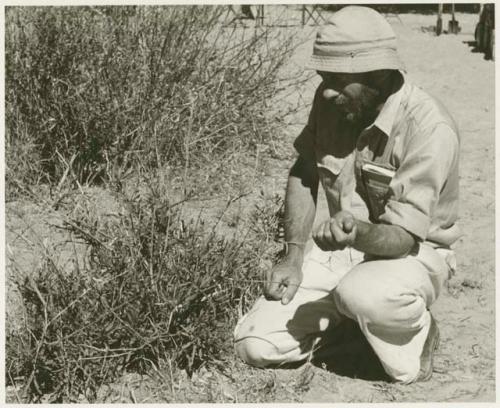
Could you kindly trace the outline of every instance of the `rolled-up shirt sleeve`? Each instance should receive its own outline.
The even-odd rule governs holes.
[[[314,141],[314,136],[315,134],[308,123],[303,129],[299,135],[295,140],[293,145],[295,149],[299,155],[310,160],[315,160]]]
[[[421,240],[425,240],[430,226],[432,217],[442,190],[449,176],[451,167],[458,157],[459,144],[457,134],[446,124],[438,124],[428,137],[423,137],[416,132],[405,147],[401,163],[392,180],[389,187],[389,197],[384,209],[385,211],[379,218],[380,222],[400,226]]]

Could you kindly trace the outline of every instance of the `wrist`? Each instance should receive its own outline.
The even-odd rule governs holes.
[[[305,245],[307,244],[304,242],[300,242],[288,241],[284,243],[285,247],[285,261],[294,265],[300,268],[302,267]]]

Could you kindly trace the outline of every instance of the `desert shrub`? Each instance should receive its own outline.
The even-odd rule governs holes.
[[[7,379],[21,378],[27,400],[36,401],[43,395],[50,394],[52,402],[75,401],[82,393],[89,401],[93,401],[100,386],[114,380],[125,370],[143,373],[169,360],[175,367],[191,373],[202,366],[218,367],[223,370],[226,358],[232,358],[231,333],[239,314],[244,313],[259,292],[263,276],[260,265],[273,257],[275,251],[272,222],[263,231],[250,229],[229,234],[219,234],[216,224],[206,225],[200,217],[187,223],[180,219],[176,205],[169,202],[161,186],[146,193],[123,197],[123,212],[113,217],[98,216],[92,208],[80,205],[66,225],[89,249],[86,265],[74,264],[73,270],[62,270],[49,256],[35,275],[18,281],[25,314],[25,329],[7,334],[6,359]],[[275,214],[279,208],[269,203],[256,209],[260,217],[264,211]],[[273,221],[270,213],[265,218]]]
[[[255,204],[255,208],[251,215],[253,231],[257,233],[260,236],[265,237],[267,242],[278,241],[282,241],[284,238],[284,227],[283,223],[284,215],[284,201],[282,196],[275,193],[270,196],[266,196],[261,190],[261,201]]]
[[[146,167],[177,166],[189,168],[201,166],[230,151],[245,149],[270,137],[272,130],[270,99],[284,83],[277,83],[277,72],[291,52],[291,38],[271,29],[247,30],[223,24],[225,9],[213,6],[117,6],[111,7],[8,7],[6,14],[6,142],[8,187],[13,179],[29,182],[35,179],[57,182],[67,173],[80,183],[98,181],[120,175],[136,161]],[[33,146],[29,167],[20,165],[15,153],[19,146]]]
[[[277,81],[278,71],[291,51],[291,39],[269,29],[249,30],[223,25],[224,10],[219,7],[7,7],[6,15],[6,175],[8,191],[20,186],[44,183],[58,188],[64,180],[89,183],[119,179],[131,169],[148,182],[116,189],[125,210],[108,218],[83,205],[74,206],[65,226],[90,250],[86,264],[63,270],[49,255],[33,276],[17,281],[24,308],[24,329],[7,333],[6,352],[7,382],[22,382],[27,400],[38,401],[43,394],[52,393],[52,401],[72,401],[83,393],[92,402],[100,385],[111,382],[125,370],[143,372],[168,360],[189,373],[204,365],[224,366],[238,309],[242,313],[259,291],[261,278],[260,261],[274,257],[270,250],[276,236],[278,198],[257,207],[252,228],[234,235],[220,235],[213,223],[183,222],[165,187],[165,180],[155,179],[156,169],[210,169],[213,163],[222,164],[235,152],[251,151],[254,145],[267,143],[274,129],[273,112],[280,107],[274,96],[289,82]]]

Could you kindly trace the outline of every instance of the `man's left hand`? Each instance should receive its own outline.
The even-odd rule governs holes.
[[[354,243],[356,238],[357,230],[355,219],[351,213],[346,211],[340,211],[333,217],[318,226],[313,233],[313,238],[316,244],[324,251],[342,250],[347,246],[352,246]]]

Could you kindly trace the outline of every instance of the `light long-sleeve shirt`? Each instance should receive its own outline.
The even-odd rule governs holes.
[[[345,119],[334,104],[323,98],[324,85],[320,84],[316,92],[307,124],[293,145],[300,154],[316,161],[320,180],[325,191],[331,216],[341,210],[349,210],[359,219],[376,223],[384,223],[401,226],[419,240],[446,247],[454,243],[461,234],[457,225],[459,181],[458,169],[459,159],[459,132],[453,119],[440,102],[409,82],[405,79],[402,87],[387,99],[373,124],[365,129],[361,129]],[[366,172],[367,164],[387,170],[390,175],[385,187],[383,183],[369,183]]]

